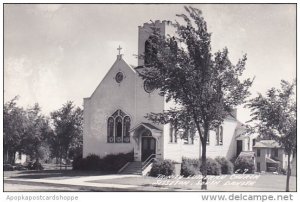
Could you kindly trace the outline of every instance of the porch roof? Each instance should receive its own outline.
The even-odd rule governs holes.
[[[257,142],[256,143],[253,147],[262,148],[283,148],[279,143],[274,140],[261,140]]]
[[[161,133],[162,131],[162,130],[153,125],[149,123],[142,122],[140,123],[131,129],[130,130],[129,132],[132,132],[137,129],[141,126],[143,126],[151,131],[157,132]]]
[[[277,161],[271,158],[267,157],[266,158],[266,163],[271,163],[280,164],[280,161]]]

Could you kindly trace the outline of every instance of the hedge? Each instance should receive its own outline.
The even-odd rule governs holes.
[[[95,154],[91,154],[84,158],[81,157],[75,158],[72,164],[73,170],[79,170],[100,171],[117,171],[128,162],[134,161],[133,160],[133,151],[125,154],[123,153],[116,154],[112,154],[108,155],[103,158],[101,158]]]
[[[234,167],[237,172],[238,169],[239,173],[254,173],[255,171],[255,166],[253,157],[250,155],[239,155],[234,164]]]
[[[170,160],[159,160],[157,159],[153,162],[152,167],[149,173],[150,176],[157,177],[159,175],[169,176],[174,174],[175,168],[175,167],[172,161]]]
[[[234,169],[234,167],[233,163],[232,163],[224,157],[216,157],[215,159],[221,166],[221,173],[224,174],[232,174]]]

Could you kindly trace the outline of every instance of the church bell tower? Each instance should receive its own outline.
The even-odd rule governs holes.
[[[138,54],[139,56],[145,53],[145,44],[149,37],[153,31],[153,26],[154,26],[159,29],[162,35],[166,35],[169,34],[171,35],[170,31],[171,31],[170,26],[167,25],[170,25],[170,21],[167,21],[165,20],[161,22],[160,20],[157,20],[153,23],[144,23],[143,26],[139,26],[138,29]],[[141,58],[139,58],[138,61],[138,66],[140,66],[144,65],[144,60]]]

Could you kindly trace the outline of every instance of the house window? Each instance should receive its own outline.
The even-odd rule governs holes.
[[[129,136],[130,124],[131,120],[129,116],[124,113],[123,111],[119,110],[117,110],[112,116],[108,118],[107,125],[107,142],[110,143],[130,143],[130,134]]]
[[[260,157],[260,149],[257,149],[257,157]]]

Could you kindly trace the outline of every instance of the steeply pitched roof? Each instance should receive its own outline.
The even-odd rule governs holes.
[[[280,144],[274,140],[261,140],[257,142],[256,142],[254,146],[252,147],[263,148],[282,148]]]

